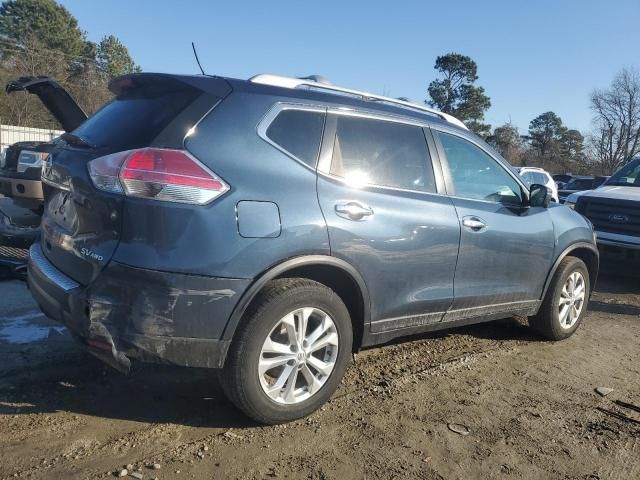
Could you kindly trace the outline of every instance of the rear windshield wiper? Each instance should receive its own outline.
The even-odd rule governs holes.
[[[72,145],[87,148],[96,148],[96,145],[95,145],[83,138],[77,135],[72,133],[67,132],[59,136],[68,143]]]

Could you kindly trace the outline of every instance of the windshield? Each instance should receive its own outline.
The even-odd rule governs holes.
[[[587,178],[589,179],[573,179],[566,184],[563,189],[566,190],[575,190],[579,191],[584,190],[588,190],[593,188],[593,179]]]
[[[633,186],[640,186],[640,158],[630,162],[615,173],[606,183],[608,185]]]

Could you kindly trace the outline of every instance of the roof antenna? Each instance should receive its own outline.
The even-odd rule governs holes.
[[[199,59],[194,42],[191,42],[194,55],[199,68],[203,76],[206,75],[202,66],[199,60]]]

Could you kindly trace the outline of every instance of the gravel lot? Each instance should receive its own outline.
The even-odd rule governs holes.
[[[225,478],[401,479],[414,478],[564,478],[579,479],[640,478],[640,413],[615,403],[619,400],[640,406],[640,280],[608,274],[601,276],[584,324],[570,340],[552,344],[533,336],[522,322],[507,320],[431,334],[360,353],[333,399],[320,411],[305,420],[279,427],[260,427],[251,423],[224,401],[212,372],[139,365],[130,376],[121,376],[77,348],[62,328],[40,315],[21,281],[0,281],[0,478],[67,479],[110,478],[129,464],[130,473],[141,473],[145,479],[193,478],[198,479]],[[470,433],[463,436],[447,428],[452,423],[464,425]],[[613,389],[605,398],[593,391],[599,385]]]

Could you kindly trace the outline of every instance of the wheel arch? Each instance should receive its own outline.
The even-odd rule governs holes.
[[[599,267],[599,252],[596,246],[587,242],[577,242],[565,248],[557,258],[554,263],[547,276],[542,293],[540,297],[541,302],[545,298],[548,288],[559,265],[564,258],[568,256],[573,256],[581,259],[586,265],[589,272],[589,279],[592,292],[597,279]]]
[[[333,289],[341,298],[349,310],[354,330],[354,351],[360,348],[366,327],[370,321],[370,308],[368,291],[363,278],[354,267],[345,261],[338,258],[326,255],[309,255],[290,259],[272,267],[258,276],[241,297],[233,311],[223,333],[222,339],[228,348],[241,321],[247,309],[259,293],[270,281],[278,278],[299,277],[317,281]],[[221,364],[225,360],[227,351],[222,352]]]

